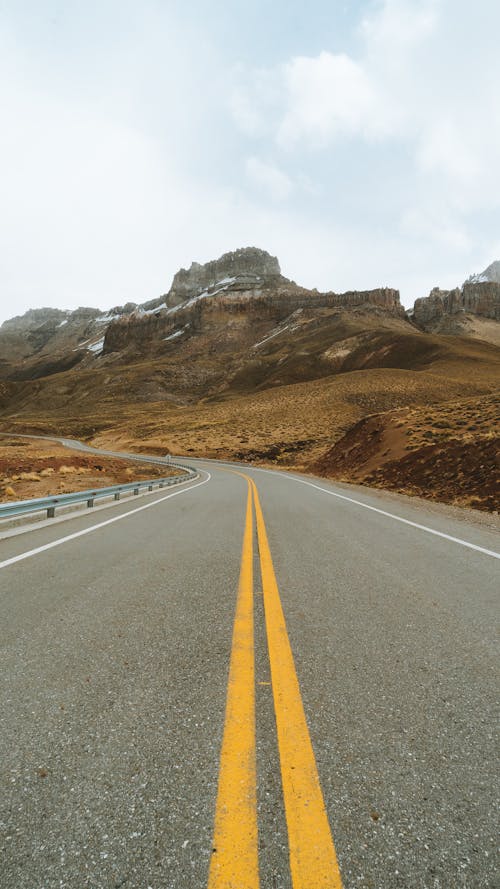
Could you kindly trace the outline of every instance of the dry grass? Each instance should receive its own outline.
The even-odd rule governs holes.
[[[361,421],[317,461],[313,468],[330,477],[354,480],[364,483],[461,505],[495,511],[500,508],[500,402],[496,396],[484,396],[473,399],[456,400],[437,405],[417,406],[395,412],[373,416]]]
[[[270,328],[245,326],[194,336],[161,359],[155,354],[128,364],[118,358],[85,370],[74,370],[27,383],[9,384],[1,392],[4,428],[22,431],[62,434],[85,440],[100,446],[139,452],[236,459],[318,471],[371,484],[394,486],[397,472],[380,472],[385,465],[398,463],[423,449],[453,441],[465,448],[462,455],[448,447],[449,459],[463,463],[467,449],[496,435],[495,401],[500,383],[500,350],[490,343],[459,336],[424,335],[403,321],[380,316],[342,315],[319,317],[310,314],[298,330],[272,339],[257,351],[250,346]],[[95,484],[96,475],[79,479],[76,471],[60,472],[61,465],[76,466],[66,450],[51,483]],[[429,474],[425,491],[438,491],[441,499],[449,495]],[[44,466],[33,464],[22,469],[36,471],[45,484]],[[18,441],[19,455],[27,447]],[[415,474],[407,460],[405,471]],[[86,472],[85,465],[80,463],[78,472]]]
[[[0,499],[8,500],[27,499],[100,487],[143,479],[166,476],[175,473],[175,469],[147,464],[135,463],[131,465],[125,461],[112,458],[84,456],[75,452],[74,456],[65,448],[53,443],[36,440],[11,439],[0,436]]]
[[[136,405],[128,405],[125,417],[117,417],[112,425],[93,436],[93,442],[103,446],[114,444],[124,448],[162,452],[167,449],[179,454],[228,458],[269,460],[287,465],[304,466],[347,432],[358,420],[369,414],[385,412],[410,405],[426,407],[437,404],[451,397],[479,396],[490,388],[478,383],[449,380],[444,387],[442,378],[429,373],[387,369],[376,369],[368,372],[357,372],[266,390],[249,395],[202,402],[194,407],[169,408],[164,405],[149,405],[147,413]],[[280,444],[278,455],[268,456],[269,449],[275,447]]]

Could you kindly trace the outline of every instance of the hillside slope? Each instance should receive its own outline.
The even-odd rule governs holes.
[[[397,292],[388,288],[340,294],[304,290],[281,276],[276,258],[250,248],[177,273],[167,297],[139,307],[119,307],[106,315],[80,309],[73,317],[34,313],[3,326],[0,332],[3,378],[0,382],[0,417],[4,430],[64,433],[100,444],[132,449],[259,461],[422,493],[463,503],[475,496],[479,506],[498,509],[496,493],[476,482],[481,472],[466,472],[481,452],[487,467],[493,459],[498,417],[491,412],[489,399],[498,398],[500,376],[499,321],[480,312],[490,312],[491,304],[469,296],[467,306],[478,313],[463,312],[463,295],[436,303],[447,308],[440,317],[445,334],[424,329],[406,317]],[[422,415],[427,411],[426,437],[418,439]],[[475,330],[465,332],[464,319],[469,318]],[[444,471],[432,473],[439,457]],[[475,404],[476,416],[463,425]]]

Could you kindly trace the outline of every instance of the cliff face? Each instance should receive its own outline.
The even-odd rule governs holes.
[[[0,328],[0,377],[15,379],[28,379],[43,376],[65,370],[93,355],[101,349],[95,344],[103,342],[103,338],[110,316],[94,308],[81,307],[73,311],[64,311],[57,309],[45,309],[30,310],[23,315],[7,320]]]
[[[364,291],[354,291],[341,294],[315,292],[298,287],[290,283],[272,288],[265,289],[259,285],[249,289],[248,284],[241,281],[224,285],[224,290],[199,295],[166,310],[162,309],[144,314],[134,314],[115,319],[108,327],[104,343],[104,354],[129,350],[140,353],[148,352],[156,344],[166,342],[177,345],[193,334],[205,334],[218,329],[222,332],[225,326],[242,329],[264,323],[279,324],[298,310],[353,309],[376,309],[403,319],[405,313],[400,303],[399,291],[387,288]]]
[[[464,284],[462,293],[463,299],[464,311],[479,315],[495,320],[500,321],[500,283],[490,282],[470,283],[468,282]]]
[[[174,277],[171,288],[167,296],[166,302],[169,307],[173,307],[202,293],[214,289],[222,283],[237,283],[244,286],[255,285],[268,285],[272,282],[277,282],[281,276],[280,266],[277,258],[262,250],[251,247],[227,253],[218,259],[202,265],[194,262],[188,270],[180,269]]]
[[[182,269],[175,275],[169,294],[138,305],[134,303],[118,306],[105,313],[97,309],[81,308],[72,312],[55,309],[32,310],[5,323],[0,330],[0,378],[15,380],[33,379],[66,370],[78,364],[82,369],[93,367],[96,362],[121,363],[145,356],[183,362],[201,361],[202,356],[213,353],[238,356],[253,349],[256,343],[273,332],[275,324],[286,324],[292,313],[306,311],[316,313],[316,322],[321,326],[323,315],[338,311],[373,311],[399,318],[404,318],[398,291],[386,288],[340,294],[305,289],[282,276],[277,258],[262,250],[251,247],[237,250],[203,265],[194,262],[188,270]]]
[[[239,249],[203,265],[194,262],[189,270],[183,269],[177,272],[164,304],[160,299],[144,305],[136,312],[114,318],[107,330],[103,347],[104,354],[123,352],[151,353],[160,343],[167,342],[161,349],[170,349],[171,345],[179,345],[194,333],[205,333],[228,324],[235,326],[237,317],[240,330],[245,326],[245,318],[248,325],[263,322],[280,323],[298,309],[351,309],[363,306],[376,307],[399,317],[404,317],[397,290],[385,288],[359,292],[353,291],[342,294],[317,292],[300,287],[282,276],[278,260],[265,251],[252,247]]]
[[[476,283],[469,281],[460,288],[448,291],[435,288],[431,291],[429,297],[417,299],[414,306],[414,322],[424,330],[434,330],[439,328],[448,316],[455,316],[452,320],[460,325],[460,315],[470,314],[493,320],[500,321],[500,283],[485,281]]]
[[[461,309],[455,307],[459,307],[461,296],[461,292],[459,288],[451,291],[442,290],[436,287],[430,293],[428,297],[418,298],[415,302],[413,312],[413,318],[416,324],[423,329],[441,319],[443,315],[452,313]]]

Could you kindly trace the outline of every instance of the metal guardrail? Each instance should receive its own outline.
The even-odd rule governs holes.
[[[55,496],[8,503],[0,503],[0,519],[24,515],[30,513],[39,512],[47,510],[47,518],[54,518],[56,508],[86,502],[89,508],[94,506],[94,501],[103,498],[113,496],[114,500],[119,500],[121,494],[131,492],[137,496],[143,487],[152,492],[155,486],[162,488],[181,483],[198,476],[197,472],[189,467],[180,464],[168,463],[172,467],[186,470],[183,474],[176,476],[170,476],[158,479],[138,481],[104,488],[97,488],[89,490]]]

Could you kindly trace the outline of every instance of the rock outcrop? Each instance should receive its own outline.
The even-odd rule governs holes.
[[[414,306],[413,319],[416,324],[424,330],[439,330],[444,321],[450,320],[458,324],[457,332],[460,332],[461,316],[472,315],[500,322],[500,283],[486,281],[475,283],[469,280],[462,287],[447,291],[434,288],[428,297],[417,299]],[[451,325],[449,332],[454,332]]]
[[[144,354],[151,351],[151,343],[168,342],[164,349],[177,346],[193,334],[221,328],[235,318],[245,316],[249,324],[265,321],[280,323],[298,309],[359,309],[363,307],[373,308],[404,318],[398,291],[390,288],[381,288],[368,291],[352,291],[342,294],[305,289],[282,276],[278,259],[261,249],[250,247],[236,250],[204,265],[193,263],[189,270],[182,269],[177,272],[164,302],[160,299],[144,304],[134,312],[115,317],[107,329],[103,349],[104,355],[126,351]]]
[[[491,281],[487,282],[473,283],[467,282],[463,285],[462,293],[463,305],[464,311],[494,320],[500,321],[500,283]]]
[[[13,380],[35,378],[59,372],[79,364],[82,368],[93,366],[96,360],[127,361],[143,356],[160,357],[179,352],[183,361],[189,359],[179,347],[196,336],[207,337],[218,351],[239,351],[247,349],[295,312],[305,310],[318,313],[318,324],[324,311],[371,311],[403,318],[404,314],[397,289],[383,288],[366,291],[351,291],[341,294],[305,289],[282,276],[278,259],[260,248],[248,247],[231,252],[203,265],[194,262],[188,270],[182,269],[176,273],[169,293],[139,305],[133,303],[117,306],[106,313],[93,308],[80,308],[74,311],[54,309],[37,309],[6,322],[0,329],[0,378]]]
[[[55,326],[68,317],[69,313],[63,310],[51,308],[40,308],[38,309],[30,309],[23,314],[4,321],[0,328],[3,333],[16,331],[17,332],[30,330],[47,324]]]
[[[405,315],[397,289],[383,288],[367,291],[353,291],[342,294],[321,293],[304,289],[290,283],[266,289],[259,285],[250,287],[248,282],[237,281],[233,283],[221,285],[221,289],[212,292],[206,291],[173,307],[123,316],[115,319],[107,329],[103,348],[104,354],[129,350],[142,354],[149,351],[153,342],[170,342],[178,344],[187,337],[230,325],[238,318],[240,327],[244,316],[248,327],[266,321],[277,325],[298,310],[356,310],[377,311],[403,319]]]
[[[9,319],[0,328],[0,377],[11,379],[28,379],[59,372],[73,366],[86,358],[95,354],[96,343],[100,343],[111,317],[96,308],[80,307],[73,311],[46,308],[27,311],[24,315]]]
[[[174,277],[166,302],[169,307],[173,307],[195,297],[204,292],[209,292],[221,285],[229,283],[234,283],[242,287],[260,285],[268,286],[276,283],[282,278],[278,259],[265,251],[254,247],[240,249],[225,254],[218,259],[204,264],[193,262],[189,269],[180,269]]]

